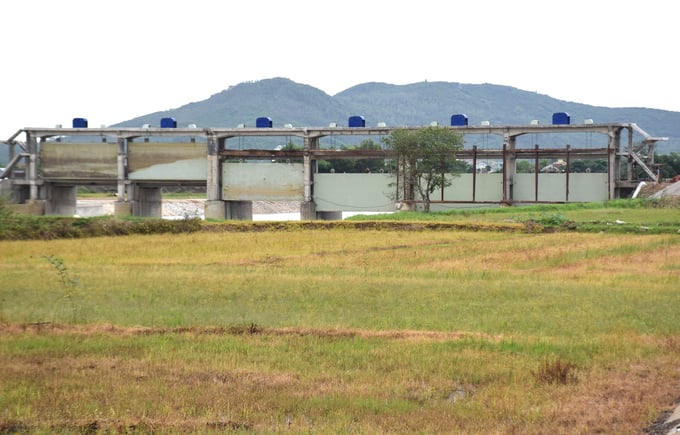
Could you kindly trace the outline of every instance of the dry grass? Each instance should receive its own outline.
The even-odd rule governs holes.
[[[578,366],[570,362],[566,362],[559,359],[554,359],[546,358],[540,365],[536,373],[532,372],[539,383],[564,385],[578,382],[577,374]]]
[[[225,233],[0,243],[3,254],[0,317],[0,431],[47,432],[149,432],[176,433],[242,430],[246,432],[483,433],[638,433],[677,399],[680,389],[680,321],[676,312],[680,282],[680,240],[674,235],[545,234],[322,229],[306,231]],[[63,289],[54,268],[43,256],[62,259],[70,276],[80,278],[77,288]]]
[[[1,396],[3,405],[12,410],[1,422],[3,430],[81,432],[95,428],[99,431],[194,432],[241,429],[253,432],[317,432],[340,431],[378,432],[555,433],[636,433],[676,398],[679,386],[676,359],[660,356],[637,361],[600,361],[578,371],[578,382],[538,383],[533,370],[525,368],[531,361],[519,356],[485,352],[467,345],[442,353],[453,340],[471,343],[468,337],[442,334],[356,331],[264,330],[246,336],[234,331],[195,328],[179,331],[57,325],[16,325],[2,329],[2,341],[32,342],[26,336],[55,342],[45,350],[3,353],[0,384],[8,388]],[[437,363],[423,363],[422,356],[428,352]],[[266,350],[273,348],[288,355],[275,355]],[[482,337],[471,341],[478,345],[488,340]],[[347,359],[339,356],[346,350],[351,354]],[[21,418],[11,418],[13,412],[22,413]]]

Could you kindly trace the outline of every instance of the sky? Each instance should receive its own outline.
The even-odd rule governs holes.
[[[416,1],[374,0],[114,0],[13,0],[0,2],[0,140],[5,140],[22,127],[69,127],[74,117],[87,118],[91,127],[107,126],[153,112],[171,109],[207,98],[239,83],[282,76],[333,95],[355,85],[368,82],[406,84],[429,81],[506,85],[568,101],[607,107],[640,107],[680,111],[680,85],[675,61],[680,32],[672,0],[564,0],[560,2],[541,0],[420,0]]]

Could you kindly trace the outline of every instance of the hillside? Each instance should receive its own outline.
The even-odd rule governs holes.
[[[214,127],[235,127],[240,124],[254,126],[256,117],[269,116],[277,128],[289,123],[295,126],[325,126],[332,122],[345,126],[350,115],[363,115],[368,126],[383,122],[389,125],[426,125],[433,121],[448,125],[452,114],[465,112],[471,125],[487,120],[493,124],[524,125],[535,119],[543,124],[550,123],[553,113],[562,111],[570,113],[573,124],[589,118],[597,122],[635,122],[652,136],[665,136],[671,138],[668,142],[660,143],[659,153],[680,152],[680,112],[643,108],[615,108],[601,107],[559,100],[552,97],[507,86],[488,84],[467,84],[451,82],[423,82],[406,85],[395,85],[383,83],[366,83],[357,85],[331,96],[318,89],[283,78],[271,79],[241,83],[213,95],[206,100],[190,103],[172,110],[152,113],[121,122],[114,126],[136,127],[144,124],[157,125],[161,117],[173,116],[181,127],[191,124]]]

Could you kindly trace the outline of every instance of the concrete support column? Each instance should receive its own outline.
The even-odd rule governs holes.
[[[127,201],[126,188],[126,168],[125,164],[126,158],[126,138],[118,138],[117,141],[118,152],[117,155],[117,201]]]
[[[157,187],[146,187],[135,185],[134,190],[134,198],[132,202],[132,213],[134,216],[145,217],[162,218],[162,201],[161,188]]]
[[[629,130],[629,139],[626,146],[626,153],[630,156],[627,161],[627,175],[626,180],[632,183],[634,176],[634,168],[635,170],[634,161],[631,155],[635,152],[634,149],[634,145],[632,139],[632,130]],[[619,130],[618,135],[618,140],[620,143],[621,137],[621,133]]]
[[[121,217],[132,215],[132,207],[130,195],[128,195],[127,182],[126,160],[127,154],[127,142],[125,138],[118,137],[117,142],[118,149],[117,156],[117,198],[114,204],[114,217]]]
[[[620,161],[620,157],[617,152],[620,148],[621,135],[619,129],[609,133],[608,152],[608,199],[618,198],[620,196],[616,188],[616,182],[621,178],[620,169],[621,168]],[[629,166],[629,178],[630,176],[631,169]]]
[[[313,176],[312,167],[311,151],[312,147],[312,139],[307,136],[304,137],[303,162],[303,194],[304,202],[310,202],[313,200],[312,193]]]
[[[313,170],[311,154],[310,150],[314,147],[315,143],[309,136],[304,136],[303,163],[303,203],[301,203],[300,212],[301,220],[315,220],[317,217],[316,210],[316,206],[313,200]]]
[[[114,208],[113,215],[116,217],[123,217],[132,215],[132,203],[129,201],[114,201]]]
[[[28,180],[30,188],[30,200],[39,200],[39,194],[37,180],[37,165],[38,161],[37,144],[37,138],[34,136],[27,133],[27,146],[29,155],[28,166],[26,169],[26,176]]]
[[[342,211],[329,211],[321,212],[321,211],[316,213],[316,215],[317,219],[324,220],[342,220]]]
[[[206,195],[207,201],[217,201],[222,199],[221,190],[221,164],[219,156],[219,150],[224,147],[224,139],[219,139],[213,135],[207,137],[207,150],[208,148],[207,165]]]
[[[302,202],[300,206],[300,214],[301,220],[314,220],[317,218],[316,209],[316,204],[310,200],[309,202]]]
[[[207,147],[208,151],[207,162],[206,199],[204,206],[204,215],[206,219],[224,220],[228,218],[228,214],[227,205],[222,200],[221,189],[222,191],[221,180],[221,163],[219,155],[219,151],[224,148],[224,141],[227,139],[220,139],[211,133],[207,138]]]
[[[72,216],[76,214],[76,186],[61,186],[49,184],[46,187],[47,198],[45,204],[45,214],[49,215]]]
[[[516,137],[504,133],[504,138],[503,153],[504,157],[503,166],[503,201],[510,203],[514,201],[514,183],[516,176],[516,157],[515,153],[516,143]]]
[[[226,210],[226,205],[224,201],[218,200],[213,201],[207,200],[204,204],[204,213],[205,219],[221,220],[225,220],[227,215]]]
[[[253,220],[252,205],[252,201],[224,201],[225,207],[225,219],[234,220]]]

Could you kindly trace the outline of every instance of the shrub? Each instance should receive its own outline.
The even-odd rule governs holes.
[[[577,377],[576,372],[578,368],[575,364],[563,361],[559,358],[552,359],[546,358],[540,365],[537,371],[532,373],[538,383],[564,385],[577,382]]]

